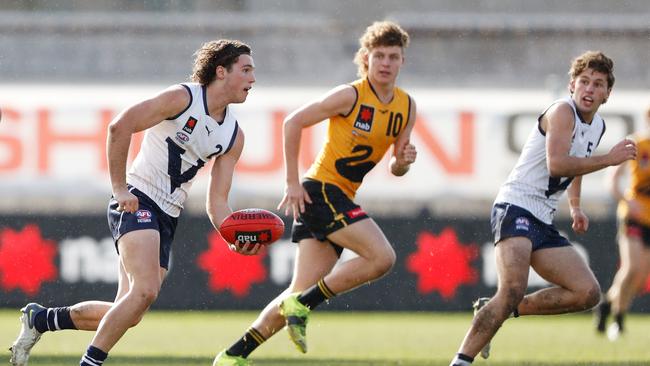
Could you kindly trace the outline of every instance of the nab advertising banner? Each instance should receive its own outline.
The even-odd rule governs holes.
[[[488,219],[459,219],[436,217],[424,211],[411,217],[377,217],[376,221],[383,230],[397,252],[397,262],[392,272],[380,280],[338,297],[322,307],[327,309],[452,311],[469,310],[471,301],[479,296],[491,296],[496,290],[497,278]],[[0,229],[0,307],[18,307],[35,300],[45,305],[66,305],[90,299],[112,300],[117,288],[118,259],[104,216],[18,216],[4,217]],[[288,240],[289,226],[283,239],[273,244],[256,256],[245,256],[231,252],[205,216],[186,215],[181,218],[173,248],[171,269],[154,308],[163,309],[260,309],[287,287],[291,278],[296,246]],[[568,237],[593,269],[603,288],[608,288],[616,270],[618,254],[615,239],[615,225],[613,221],[592,221],[588,234],[579,237],[571,232],[570,222],[559,220],[558,226]],[[633,305],[633,311],[650,311],[650,282]],[[548,285],[542,278],[531,272],[529,292]],[[355,255],[344,250],[341,261],[349,260]]]

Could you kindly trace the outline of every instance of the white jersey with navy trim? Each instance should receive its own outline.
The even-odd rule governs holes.
[[[546,159],[546,138],[545,133],[541,128],[540,121],[550,106],[538,117],[538,122],[529,135],[516,165],[509,175],[506,181],[501,187],[494,203],[502,202],[514,204],[527,210],[540,220],[548,224],[552,223],[558,204],[559,198],[572,181],[573,177],[550,177]],[[583,122],[571,96],[554,101],[551,106],[557,103],[565,103],[571,106],[574,112],[574,124],[571,144],[569,155],[576,157],[589,157],[598,145],[605,131],[605,122],[597,113],[590,124]]]
[[[195,83],[182,84],[190,95],[190,102],[186,109],[179,114],[161,122],[147,130],[140,150],[127,175],[127,182],[150,197],[163,211],[173,217],[179,216],[195,175],[210,158],[224,154],[229,151],[233,144],[238,130],[238,124],[236,118],[227,106],[224,120],[219,122],[213,119],[208,112],[205,86]]]

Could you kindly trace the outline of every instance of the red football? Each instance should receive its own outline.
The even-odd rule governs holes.
[[[241,243],[248,241],[252,243],[259,243],[264,245],[268,245],[281,238],[284,232],[284,224],[281,218],[269,211],[258,208],[250,208],[236,211],[224,219],[219,228],[220,233],[227,242],[234,243],[236,239]]]

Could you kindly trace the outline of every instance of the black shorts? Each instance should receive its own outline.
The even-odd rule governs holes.
[[[110,200],[107,211],[108,223],[118,252],[117,242],[121,236],[129,232],[138,230],[153,229],[159,232],[160,236],[160,248],[159,255],[160,265],[162,268],[169,269],[171,248],[177,224],[178,219],[167,214],[159,208],[157,204],[146,195],[140,191],[133,187],[129,186],[129,191],[137,197],[139,202],[138,210],[133,214],[122,211],[117,211],[118,203],[112,196]]]
[[[644,246],[650,248],[650,227],[647,226],[635,220],[631,219],[625,219],[623,223],[623,229],[625,233],[628,237],[634,237],[638,238],[642,241]]]
[[[532,251],[547,248],[570,246],[570,242],[558,232],[554,226],[544,223],[527,210],[518,206],[507,203],[496,203],[493,208],[491,214],[491,220],[492,232],[494,236],[494,243],[496,244],[500,241],[512,237],[527,237],[532,243]]]
[[[346,226],[369,217],[362,208],[345,195],[341,189],[335,185],[314,180],[306,179],[302,184],[312,201],[312,204],[305,202],[305,212],[300,215],[297,221],[294,222],[292,230],[292,241],[297,243],[301,240],[311,238],[315,238],[320,241],[326,241],[328,235]],[[340,257],[343,248],[336,244],[330,241]]]

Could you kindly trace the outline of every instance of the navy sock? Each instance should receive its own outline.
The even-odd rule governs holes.
[[[80,361],[80,366],[101,366],[109,355],[105,352],[91,345],[88,348],[86,352],[82,357]]]
[[[34,315],[34,327],[38,332],[43,333],[49,330],[48,328],[47,321],[47,310],[44,310],[39,312]]]
[[[72,320],[70,314],[70,307],[59,307],[55,308],[49,308],[36,314],[34,317],[34,325],[37,331],[42,333],[46,331],[54,331],[66,329],[77,329]]]
[[[450,365],[451,366],[467,366],[471,365],[474,359],[474,358],[471,357],[461,353],[457,353]]]
[[[616,314],[615,315],[615,320],[619,327],[619,331],[621,331],[621,333],[624,329],[624,313],[618,313]]]
[[[298,296],[297,300],[304,305],[311,309],[313,309],[326,300],[333,298],[333,297],[337,295],[333,293],[324,282],[324,279],[321,279],[317,284],[311,287],[303,292]]]
[[[515,308],[512,313],[512,314],[514,318],[518,318],[520,315],[517,308]]]
[[[238,356],[246,358],[261,344],[266,340],[256,329],[250,328],[241,338],[228,349],[226,350],[226,354],[233,356]]]

